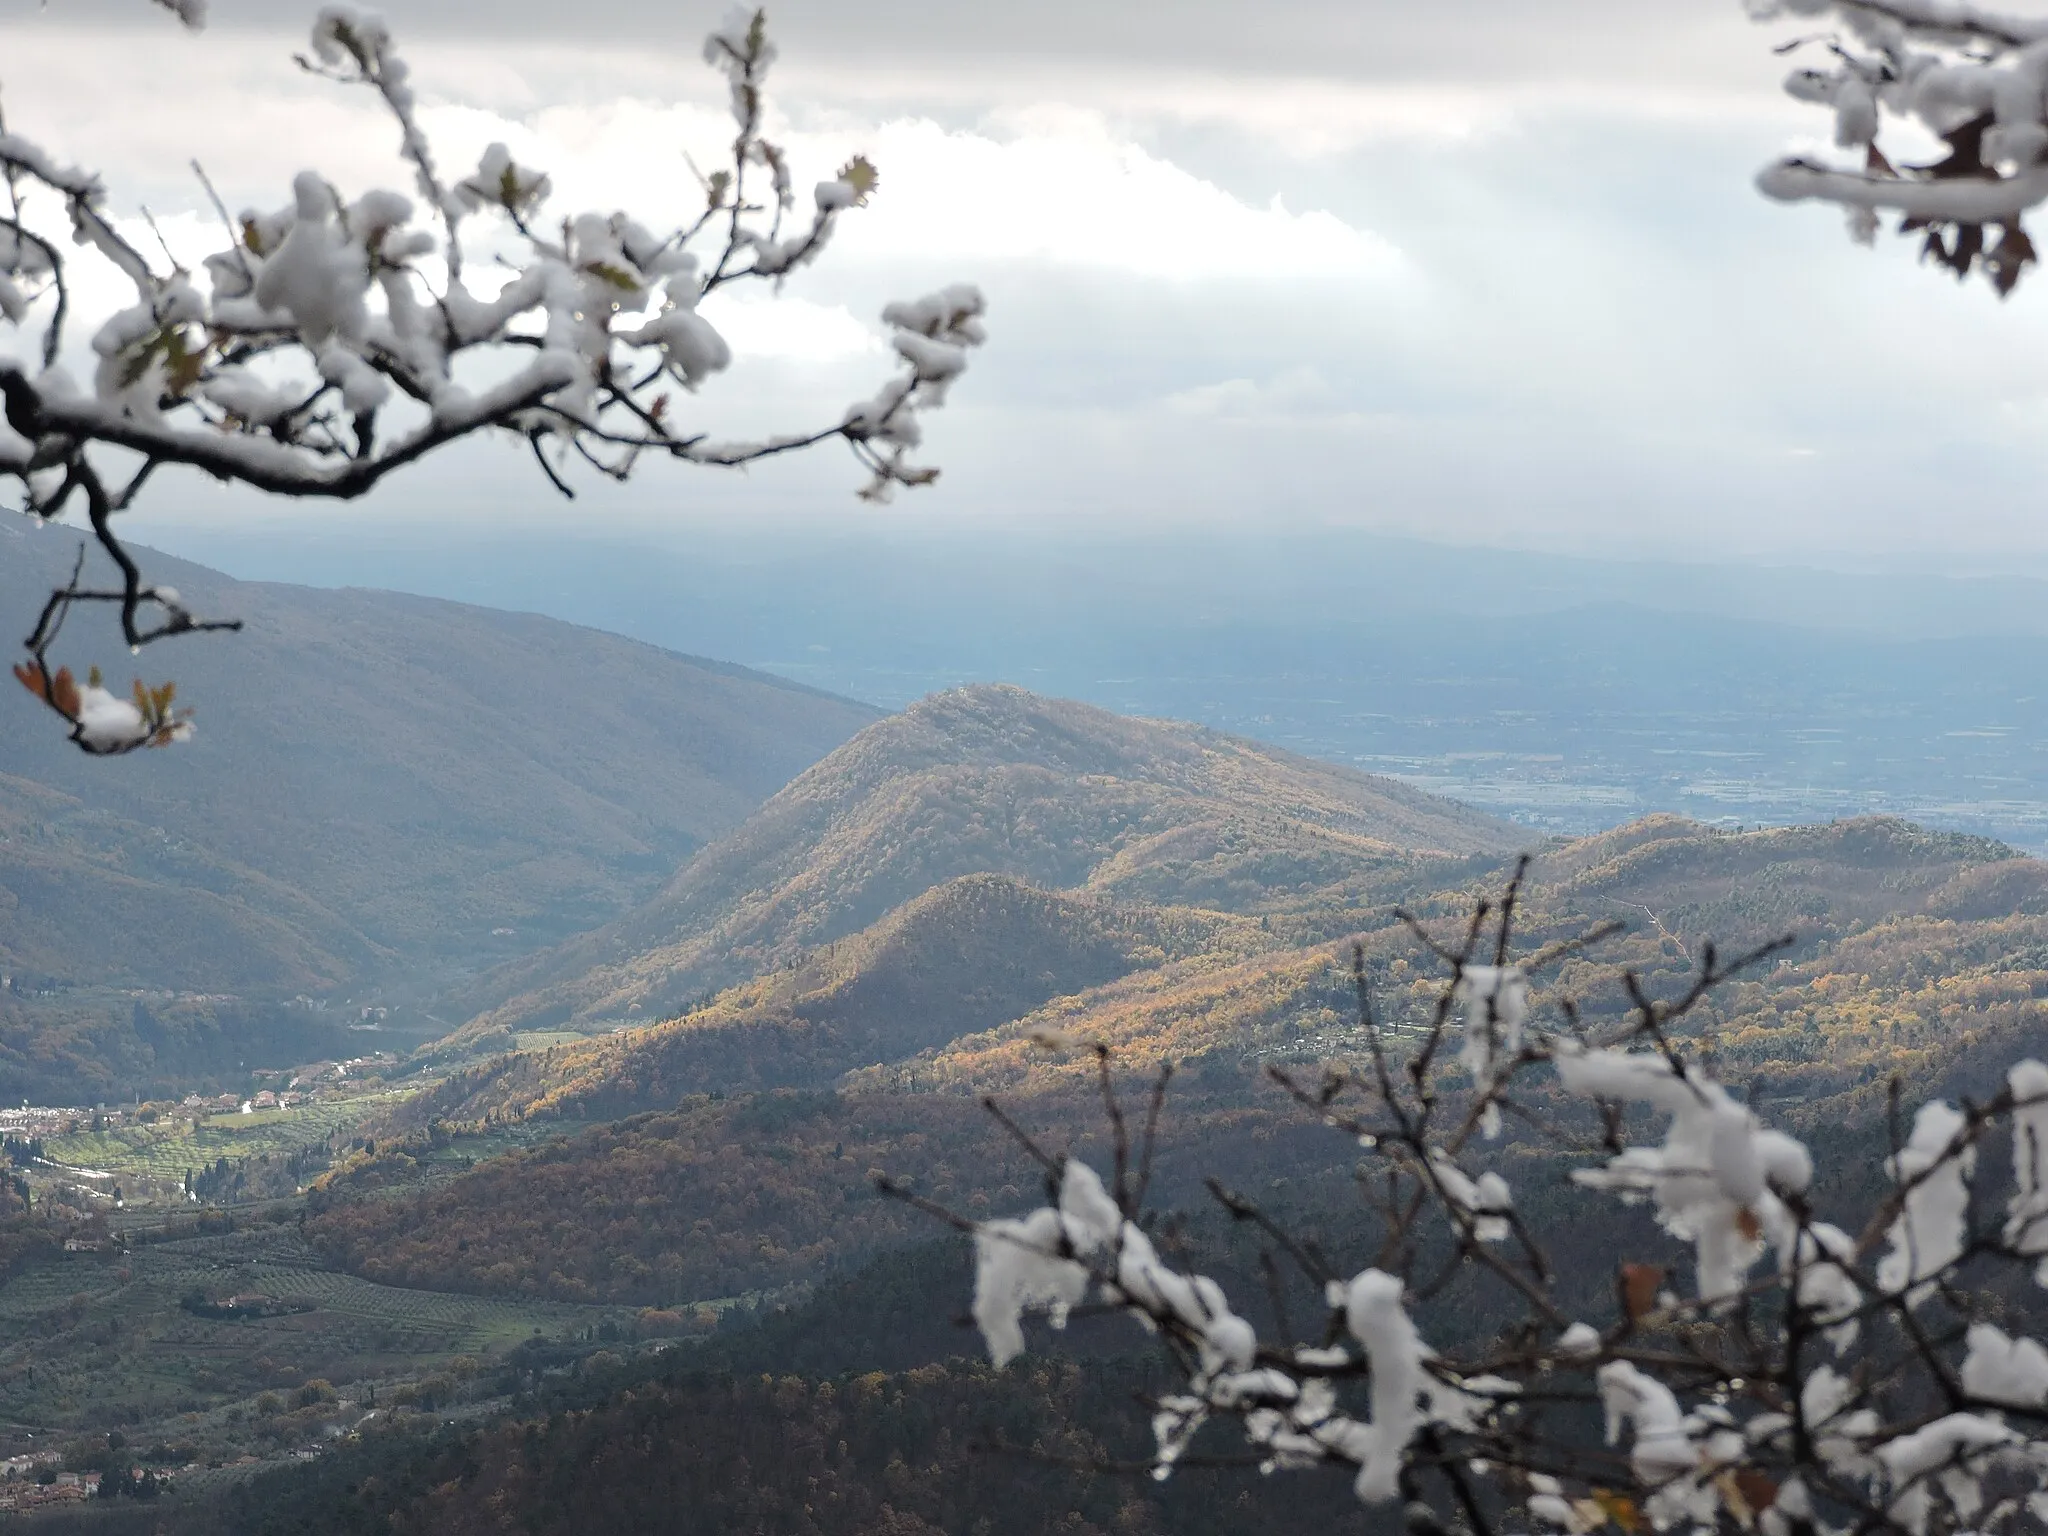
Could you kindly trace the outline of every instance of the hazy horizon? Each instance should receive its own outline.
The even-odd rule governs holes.
[[[1002,681],[1131,713],[1189,719],[1430,788],[1550,832],[1578,834],[1666,810],[1729,826],[1885,812],[2048,850],[2048,767],[2036,680],[2048,667],[2048,583],[2016,577],[1968,580],[1589,560],[1454,548],[1347,529],[1173,541],[1113,528],[1054,530],[848,522],[811,526],[669,528],[666,541],[521,530],[478,543],[430,527],[388,529],[382,542],[278,524],[179,539],[173,551],[251,579],[378,587],[539,614],[774,673],[890,710],[957,683]]]

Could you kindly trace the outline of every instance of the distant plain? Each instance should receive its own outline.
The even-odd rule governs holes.
[[[1127,712],[1192,720],[1411,782],[1552,833],[1580,835],[1663,810],[1726,826],[1795,823],[1882,812],[2048,851],[2048,582],[2025,577],[1823,572],[1714,563],[1647,563],[1424,544],[1347,529],[1204,529],[1201,539],[1063,524],[1004,527],[852,514],[802,527],[686,518],[623,535],[563,538],[559,523],[512,522],[481,542],[448,525],[377,519],[351,528],[164,529],[165,545],[246,578],[398,588],[589,624],[686,653],[718,656],[890,709],[959,682],[1002,681]]]

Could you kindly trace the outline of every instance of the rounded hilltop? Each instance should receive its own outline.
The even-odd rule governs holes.
[[[494,974],[473,998],[476,1031],[499,1031],[660,1019],[710,992],[795,962],[807,949],[851,936],[952,879],[994,873],[1043,889],[1243,914],[1285,909],[1310,899],[1356,899],[1419,860],[1510,852],[1527,837],[1511,824],[1396,783],[1183,722],[1134,718],[996,683],[938,692],[867,728],[799,776],[738,829],[689,860],[654,900],[601,930]]]

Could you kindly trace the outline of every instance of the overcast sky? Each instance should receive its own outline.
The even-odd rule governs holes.
[[[769,13],[784,58],[774,81],[780,125],[807,186],[859,149],[881,165],[882,193],[775,305],[725,306],[716,317],[744,359],[698,403],[712,427],[829,420],[887,367],[874,318],[885,300],[964,278],[988,291],[992,341],[929,434],[946,476],[908,514],[945,518],[1347,522],[1451,541],[1548,549],[1964,570],[2048,568],[2048,279],[2037,277],[2008,303],[1917,266],[1908,241],[1853,247],[1831,211],[1767,205],[1750,186],[1757,167],[1826,124],[1779,93],[1778,29],[1750,24],[1739,0],[1267,0],[1039,0],[1033,5],[792,0]],[[297,72],[289,0],[214,0],[212,28],[191,38],[140,0],[0,0],[0,89],[9,127],[105,174],[118,214],[149,206],[181,253],[212,248],[187,160],[200,157],[233,207],[279,205],[308,165],[349,190],[408,185],[371,101]],[[715,158],[729,122],[697,46],[720,7],[682,0],[402,0],[384,7],[412,63],[444,161],[464,166],[493,138],[555,176],[559,206],[629,207],[650,224],[696,196],[682,155]],[[627,489],[593,487],[573,516],[626,528],[677,514],[856,518],[854,465],[829,453],[736,478],[658,469]],[[497,446],[392,485],[371,508],[292,515],[401,519],[561,518],[521,454]],[[153,486],[164,528],[230,510],[209,486]]]

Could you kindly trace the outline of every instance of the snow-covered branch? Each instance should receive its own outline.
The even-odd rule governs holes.
[[[1792,156],[1765,168],[1757,177],[1760,191],[1778,201],[1828,201],[1844,208],[1852,236],[1868,244],[1877,233],[1879,210],[1897,211],[1899,232],[1920,235],[1923,255],[1962,278],[1977,269],[2003,297],[2038,258],[2021,219],[2048,197],[2048,19],[2002,15],[1950,0],[1750,0],[1756,17],[1833,20],[1837,30],[1799,33],[1777,50],[1802,59],[1784,83],[1787,93],[1830,112],[1833,157]],[[1904,165],[1881,145],[1888,120],[1913,122],[1948,145],[1947,154],[1925,166]]]
[[[1267,1333],[1212,1275],[1164,1263],[1130,1181],[1124,1117],[1109,1094],[1117,1178],[1030,1146],[1049,1171],[1049,1204],[1022,1216],[976,1222],[941,1212],[975,1244],[973,1317],[999,1366],[1026,1349],[1025,1318],[1042,1311],[1058,1329],[1077,1308],[1126,1314],[1161,1343],[1177,1379],[1153,1404],[1154,1476],[1168,1477],[1208,1425],[1229,1424],[1268,1472],[1343,1467],[1364,1502],[1408,1501],[1411,1529],[1760,1531],[1775,1536],[2011,1530],[2048,1525],[2048,1348],[2011,1330],[2013,1318],[2044,1315],[2000,1277],[2015,1271],[2048,1285],[2047,1065],[2024,1060],[1989,1103],[1929,1103],[1895,1129],[1888,1194],[1852,1233],[1816,1215],[1814,1154],[1742,1102],[1687,1053],[1690,1017],[1718,987],[1775,957],[1782,941],[1728,958],[1705,946],[1683,993],[1654,1000],[1632,974],[1620,977],[1632,1011],[1606,1038],[1587,1038],[1570,1000],[1537,992],[1541,969],[1600,936],[1583,934],[1515,960],[1511,938],[1520,874],[1502,902],[1482,904],[1454,938],[1413,928],[1449,971],[1429,1028],[1399,1041],[1379,1023],[1360,951],[1354,970],[1369,1065],[1308,1085],[1271,1073],[1306,1108],[1380,1167],[1359,1174],[1382,1240],[1375,1257],[1347,1275],[1244,1197],[1210,1183],[1228,1215],[1255,1227],[1321,1302],[1306,1334],[1294,1330],[1276,1289]],[[1523,1216],[1510,1169],[1604,1200],[1647,1205],[1687,1265],[1621,1237],[1560,1263]],[[2000,1222],[1975,1218],[1990,1197],[1979,1151],[2009,1134],[2011,1180]],[[1453,1349],[1427,1340],[1431,1301],[1463,1273]],[[1655,1117],[1649,1137],[1630,1137],[1631,1105]],[[1629,1230],[1596,1218],[1579,1232]]]
[[[456,440],[492,433],[520,445],[564,496],[586,470],[619,481],[653,457],[706,466],[736,466],[838,440],[864,471],[860,494],[874,501],[939,474],[917,459],[924,411],[938,407],[984,337],[982,295],[963,284],[883,311],[900,367],[875,395],[800,429],[744,441],[713,441],[687,423],[687,398],[733,363],[732,349],[698,307],[705,294],[734,282],[781,283],[822,254],[839,222],[876,193],[876,168],[857,156],[799,201],[787,153],[766,135],[765,81],[776,54],[759,11],[738,9],[707,39],[705,59],[730,81],[735,131],[725,166],[703,178],[704,211],[682,228],[656,230],[627,211],[558,209],[550,177],[492,144],[471,173],[451,181],[419,120],[413,79],[384,22],[342,5],[320,10],[301,67],[340,85],[372,91],[395,124],[414,186],[347,196],[315,168],[298,174],[284,206],[222,215],[226,244],[194,272],[152,260],[116,229],[102,179],[0,124],[0,401],[0,476],[20,485],[24,510],[48,520],[83,497],[96,541],[122,576],[120,599],[129,644],[212,626],[183,613],[163,625],[135,622],[153,596],[110,526],[151,472],[182,468],[281,497],[351,499]],[[135,301],[77,339],[70,261],[107,261],[133,286]],[[82,587],[54,603],[32,643],[31,689],[56,706],[45,654],[74,603],[95,599]],[[465,238],[512,241],[516,254],[479,277],[464,261]],[[143,470],[120,495],[103,490],[109,453],[136,458]],[[198,0],[162,0],[190,27],[205,19]]]

